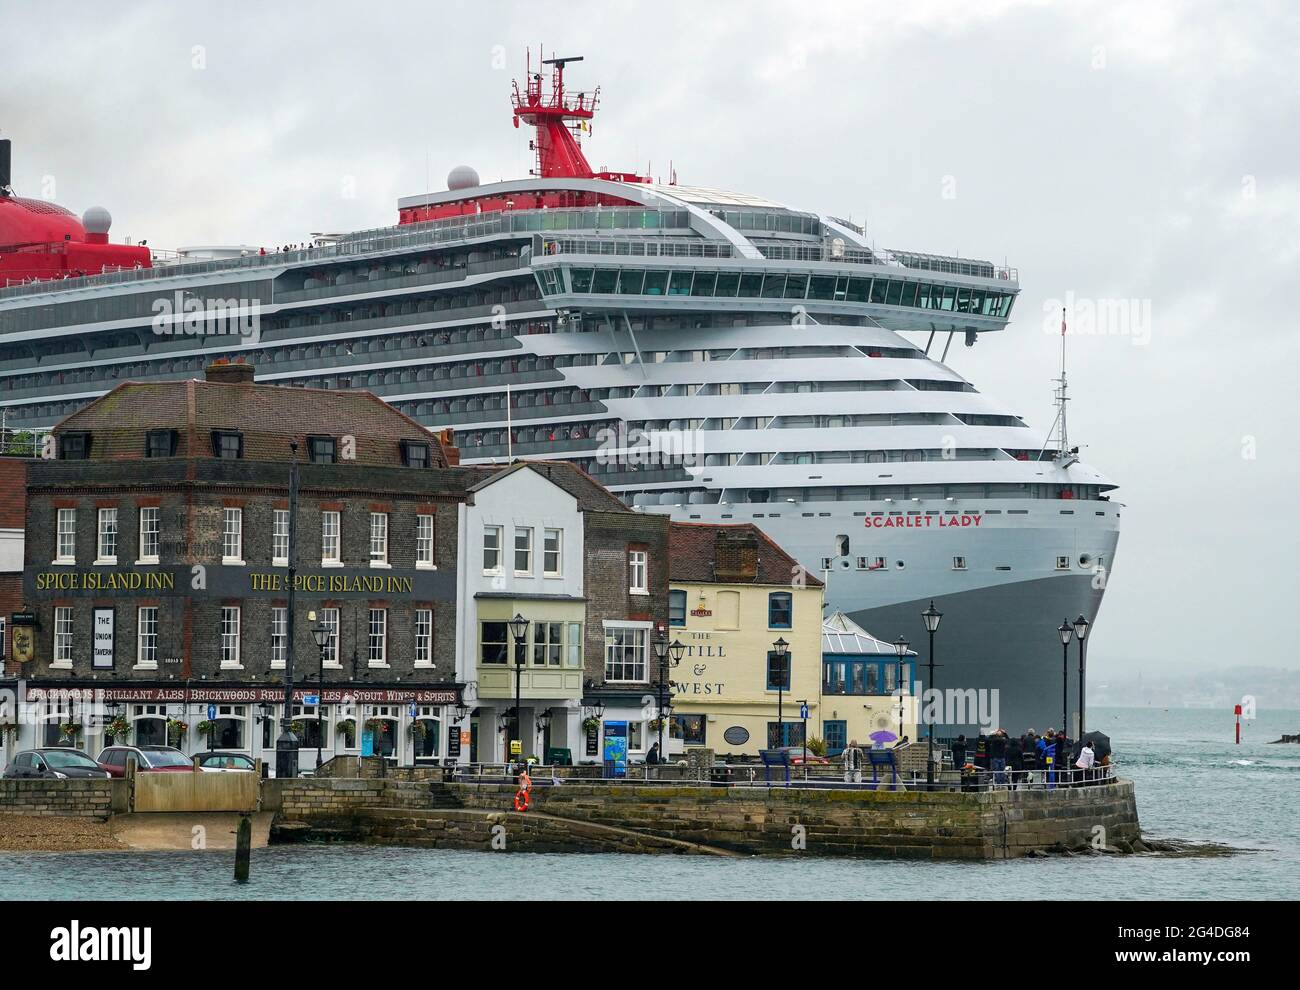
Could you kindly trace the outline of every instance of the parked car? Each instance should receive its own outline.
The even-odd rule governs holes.
[[[256,767],[255,761],[247,755],[236,753],[208,752],[197,755],[200,770],[204,772],[256,772]]]
[[[795,766],[803,766],[805,762],[809,765],[828,765],[832,762],[828,758],[815,755],[811,750],[807,750],[806,761],[804,746],[789,746],[781,747],[770,752],[787,752],[790,765]]]
[[[74,749],[53,747],[20,751],[5,769],[3,776],[10,779],[21,778],[63,779],[76,778],[108,778],[110,774],[99,766],[88,754]]]
[[[124,746],[113,746],[105,749],[99,754],[98,765],[114,777],[125,777],[128,756],[134,755],[139,772],[181,772],[193,770],[193,760],[174,747],[158,746],[128,747]]]

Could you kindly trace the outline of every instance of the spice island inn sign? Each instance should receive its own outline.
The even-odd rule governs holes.
[[[157,597],[171,596],[237,598],[284,595],[290,589],[287,569],[253,569],[241,566],[200,564],[125,568],[28,567],[24,572],[24,592],[28,601],[80,597],[116,596]],[[433,570],[330,568],[296,573],[294,580],[295,593],[310,597],[384,596],[429,601],[454,601],[456,577],[450,572]]]

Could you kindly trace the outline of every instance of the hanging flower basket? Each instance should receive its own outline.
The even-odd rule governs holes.
[[[79,723],[64,723],[59,726],[61,734],[75,744],[84,727]]]
[[[355,743],[355,735],[356,727],[355,720],[351,719],[347,719],[340,721],[337,725],[337,732],[341,734],[344,738],[346,747],[351,748]]]
[[[19,726],[15,723],[2,723],[0,726],[0,739],[8,738],[11,739],[17,736]]]
[[[416,720],[411,723],[409,727],[410,735],[417,741],[423,740],[427,733],[428,727],[424,721]]]
[[[589,732],[598,730],[602,722],[594,716],[590,716],[583,720],[582,726],[585,731]]]
[[[292,734],[300,739],[304,738],[305,730],[305,723],[301,720],[293,720],[290,724],[290,730]]]
[[[116,715],[105,725],[105,734],[113,737],[114,741],[120,744],[128,740],[132,730],[132,724],[124,715]]]
[[[379,736],[386,734],[389,730],[389,725],[387,720],[383,719],[368,719],[365,724],[366,728],[370,730],[374,735]]]
[[[174,747],[178,747],[180,743],[184,740],[189,730],[189,724],[181,719],[173,718],[167,720],[167,733],[170,744]]]
[[[215,729],[215,721],[205,719],[197,724],[196,729],[200,736],[206,738],[212,734]]]
[[[666,725],[665,719],[658,717],[649,720],[648,726],[651,732],[657,732]]]

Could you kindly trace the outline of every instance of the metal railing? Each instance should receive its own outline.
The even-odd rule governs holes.
[[[553,767],[539,763],[528,766],[534,787],[562,786],[569,783],[615,787],[652,783],[656,786],[699,786],[867,790],[927,790],[925,770],[899,770],[896,781],[887,768],[878,766],[874,782],[869,764],[856,772],[834,763],[790,767],[790,780],[785,780],[785,767],[746,763],[716,764],[699,776],[691,776],[687,769],[674,763],[655,765],[625,765],[622,775],[613,776],[603,763]],[[972,772],[962,772],[950,767],[937,773],[934,791],[969,792],[1071,789],[1112,783],[1118,779],[1116,763],[1085,769],[996,770],[979,768]],[[522,764],[466,763],[444,768],[445,781],[484,784],[514,784]]]
[[[332,243],[289,252],[271,252],[211,261],[170,263],[171,252],[155,252],[166,264],[158,267],[126,269],[54,281],[32,281],[0,288],[0,299],[65,292],[72,290],[244,269],[267,269],[400,251],[498,235],[570,230],[635,228],[647,230],[690,226],[686,211],[606,208],[583,210],[522,210],[498,211],[378,228],[349,234]]]

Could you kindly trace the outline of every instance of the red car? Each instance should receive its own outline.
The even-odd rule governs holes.
[[[193,760],[174,747],[152,746],[135,747],[113,746],[102,750],[97,761],[98,765],[113,777],[125,777],[128,756],[135,756],[138,772],[177,772],[194,771]]]

